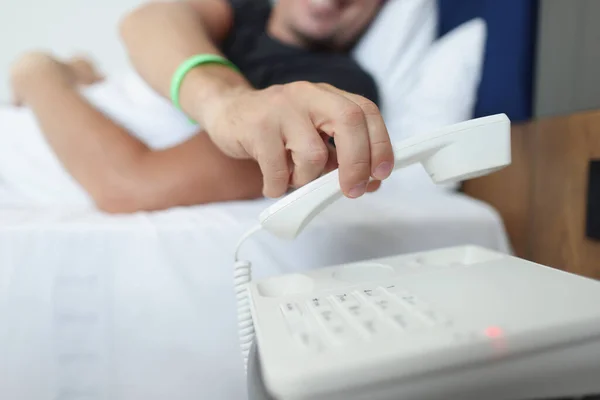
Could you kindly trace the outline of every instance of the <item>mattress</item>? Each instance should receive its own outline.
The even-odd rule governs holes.
[[[121,216],[107,215],[85,209],[0,208],[0,399],[162,399],[246,399],[244,374],[238,345],[232,275],[233,250],[240,235],[256,223],[257,216],[271,200],[246,201]],[[487,205],[458,193],[442,190],[407,191],[399,185],[387,184],[377,193],[355,200],[342,199],[323,213],[294,241],[283,241],[261,231],[242,248],[241,257],[252,261],[255,278],[369,258],[469,243],[505,252],[510,250],[501,220],[495,211]]]

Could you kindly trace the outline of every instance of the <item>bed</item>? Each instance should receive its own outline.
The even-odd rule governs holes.
[[[264,199],[120,216],[102,214],[82,204],[64,208],[52,203],[32,205],[7,200],[0,208],[0,397],[18,399],[196,399],[200,398],[245,399],[243,370],[238,348],[232,277],[233,248],[241,235],[256,222],[256,216],[273,201]],[[253,261],[255,277],[259,277],[356,260],[468,243],[476,244],[506,252],[511,251],[501,219],[495,209],[450,187],[433,187],[419,169],[409,169],[383,185],[380,191],[357,201],[343,200],[327,210],[295,242],[285,242],[261,233],[243,248],[243,257]],[[533,41],[534,2],[510,1],[441,0],[435,3],[435,36],[443,39],[456,28],[476,17],[486,22],[487,32],[480,73],[474,73],[473,96],[460,92],[462,106],[475,116],[506,112],[514,121],[529,117],[531,55],[529,46]],[[465,116],[460,113],[448,114],[458,94],[448,97],[437,107],[415,108],[420,100],[424,105],[443,97],[440,86],[432,93],[400,99],[392,92],[389,97],[403,105],[409,116],[397,123],[399,138],[430,126],[430,109],[447,110],[436,115],[438,125]],[[431,89],[431,75],[416,73],[414,81],[423,80],[424,88],[407,88],[413,95]],[[429,58],[436,79],[444,79],[437,56],[454,48],[447,47]],[[416,18],[412,24],[421,26],[424,22]]]

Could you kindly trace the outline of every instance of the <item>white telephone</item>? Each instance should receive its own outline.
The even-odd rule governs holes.
[[[541,398],[559,395],[583,395],[600,391],[600,283],[477,247],[465,246],[330,267],[304,273],[279,276],[257,282],[250,282],[250,263],[236,259],[236,282],[241,340],[245,364],[253,340],[258,345],[263,378],[270,396],[279,400],[324,400],[459,399],[496,400]],[[435,182],[446,182],[489,173],[510,164],[510,122],[506,116],[498,115],[472,120],[445,128],[426,136],[411,138],[395,146],[396,169],[420,161]],[[318,213],[342,195],[335,171],[293,192],[260,215],[260,226],[248,233],[239,244],[260,228],[280,237],[294,239]]]

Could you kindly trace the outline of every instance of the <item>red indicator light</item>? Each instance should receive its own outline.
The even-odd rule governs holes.
[[[496,326],[491,326],[487,328],[486,327],[485,333],[487,337],[492,338],[499,338],[503,336],[503,332],[501,328]]]

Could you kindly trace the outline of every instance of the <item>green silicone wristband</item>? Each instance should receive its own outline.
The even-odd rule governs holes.
[[[188,72],[198,66],[206,64],[219,64],[230,68],[238,72],[240,72],[238,68],[229,60],[221,56],[213,54],[198,54],[200,55],[195,55],[185,60],[177,69],[172,78],[170,96],[171,94],[171,100],[175,107],[181,111],[183,111],[180,104],[179,94],[181,85]],[[196,122],[190,119],[190,122],[195,124]]]

